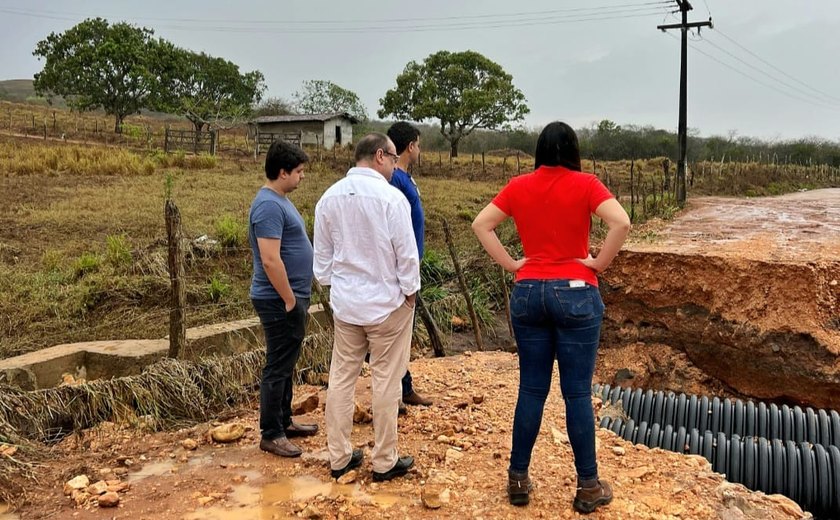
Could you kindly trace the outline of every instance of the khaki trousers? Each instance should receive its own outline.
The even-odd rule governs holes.
[[[371,453],[373,471],[383,473],[392,469],[398,460],[397,441],[397,421],[399,401],[401,396],[401,380],[408,367],[414,308],[405,303],[391,313],[385,321],[377,325],[363,326],[354,325],[335,319],[334,345],[332,354],[325,414],[328,447],[331,468],[337,470],[346,467],[352,455],[351,435],[355,401],[355,388],[366,353],[370,352],[370,367],[372,383],[372,407],[375,444]]]

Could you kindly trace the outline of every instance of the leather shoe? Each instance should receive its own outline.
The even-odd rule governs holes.
[[[401,399],[398,406],[398,415],[406,415],[407,413],[407,408],[405,404]]]
[[[373,471],[373,481],[378,482],[386,481],[407,474],[409,469],[414,465],[414,459],[410,456],[403,457],[400,457],[393,468],[386,472],[381,473]]]
[[[354,449],[352,453],[351,458],[347,465],[344,468],[336,470],[331,470],[331,476],[333,479],[337,479],[343,475],[351,470],[360,466],[362,462],[364,457],[362,449]]]
[[[315,435],[318,431],[319,427],[315,424],[300,424],[292,422],[289,426],[285,428],[286,437],[300,437],[311,436]]]
[[[596,480],[595,482],[589,481],[585,483],[579,483],[573,503],[573,508],[580,513],[589,514],[599,507],[610,503],[613,498],[611,487],[606,481]]]
[[[417,406],[429,406],[434,403],[431,399],[425,398],[419,394],[415,391],[412,392],[404,396],[403,397],[403,401],[406,405]]]
[[[271,440],[262,439],[259,446],[261,450],[283,457],[297,457],[302,454],[302,450],[285,437],[278,437],[278,438]]]

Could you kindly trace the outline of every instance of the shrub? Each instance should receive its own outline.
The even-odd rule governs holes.
[[[208,294],[212,302],[218,302],[223,298],[230,294],[232,288],[225,277],[219,273],[215,273],[209,278],[208,289]]]
[[[117,267],[128,265],[131,263],[132,259],[131,249],[126,236],[122,234],[118,235],[109,235],[106,239],[106,259],[112,266]]]
[[[101,260],[99,256],[93,253],[85,252],[77,259],[74,265],[74,272],[77,278],[81,278],[87,274],[98,271],[101,263]]]
[[[247,238],[247,225],[243,222],[232,215],[226,214],[221,217],[215,224],[216,234],[220,242],[224,247],[233,248],[244,244]]]

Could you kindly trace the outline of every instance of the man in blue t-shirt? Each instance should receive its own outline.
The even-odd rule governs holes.
[[[387,134],[394,144],[399,157],[390,183],[404,194],[410,204],[412,225],[419,255],[421,262],[424,254],[424,213],[418,189],[414,180],[408,172],[411,166],[418,163],[420,155],[420,132],[417,128],[406,122],[397,122],[388,129]],[[428,406],[432,404],[431,400],[420,395],[413,389],[411,373],[408,369],[402,380],[402,402],[407,405],[419,405]]]
[[[287,196],[296,189],[304,177],[304,169],[309,157],[297,146],[281,141],[275,141],[268,150],[265,163],[266,183],[258,192],[251,206],[249,216],[249,240],[253,255],[253,273],[250,296],[265,333],[266,349],[266,361],[260,387],[260,422],[261,434],[260,449],[279,456],[294,457],[301,455],[302,450],[290,441],[290,437],[315,435],[318,426],[293,423],[291,417],[294,367],[299,357],[307,321],[313,274],[313,247],[307,235],[304,220]]]

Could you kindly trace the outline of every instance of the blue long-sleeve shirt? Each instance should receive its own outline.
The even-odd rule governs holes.
[[[420,260],[422,260],[424,252],[424,212],[417,185],[409,173],[399,168],[396,168],[391,179],[390,183],[404,194],[409,203],[411,210],[411,220]]]

